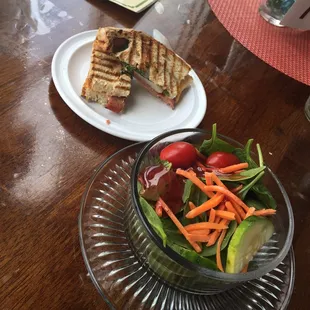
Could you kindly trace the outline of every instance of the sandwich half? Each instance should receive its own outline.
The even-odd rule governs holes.
[[[152,94],[158,97],[166,103],[173,109],[180,99],[182,92],[192,83],[192,77],[188,74],[191,69],[190,65],[165,46],[150,36],[142,32],[131,29],[122,29],[111,27],[107,27],[98,29],[97,39],[102,45],[105,51],[112,56],[118,59],[123,64],[123,70],[132,75]]]
[[[120,113],[124,110],[126,98],[129,96],[131,88],[131,76],[126,72],[124,72],[123,67],[120,61],[105,51],[105,47],[103,43],[96,39],[93,44],[90,68],[82,89],[81,95],[88,101],[93,101],[101,104],[106,108],[116,113]]]

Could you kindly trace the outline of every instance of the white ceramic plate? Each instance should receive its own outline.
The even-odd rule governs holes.
[[[207,105],[205,92],[202,84],[195,72],[191,70],[190,74],[193,78],[193,82],[190,88],[186,90],[176,108],[173,110],[161,101],[151,95],[134,80],[132,84],[131,94],[126,101],[126,108],[123,114],[116,114],[95,103],[89,103],[80,96],[82,86],[87,75],[90,63],[92,44],[96,36],[97,30],[92,30],[75,35],[68,39],[60,45],[54,55],[52,63],[52,75],[54,83],[60,95],[67,105],[78,115],[87,122],[101,130],[115,136],[134,141],[147,141],[162,133],[175,129],[184,128],[193,128],[198,126],[205,114]],[[111,120],[109,126],[106,120]]]

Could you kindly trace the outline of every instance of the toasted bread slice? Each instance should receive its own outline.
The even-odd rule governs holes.
[[[101,41],[95,40],[93,44],[90,68],[82,89],[81,95],[87,100],[97,102],[114,112],[119,113],[123,111],[125,104],[125,99],[129,96],[131,88],[131,77],[127,74],[123,73],[122,68],[122,64],[116,58],[105,52],[104,46]]]
[[[98,29],[97,38],[106,52],[115,57],[125,65],[125,69],[135,71],[144,78],[150,81],[153,85],[144,81],[143,85],[152,93],[155,90],[158,96],[173,108],[179,100],[183,90],[191,84],[193,78],[188,74],[191,69],[190,65],[165,46],[150,36],[142,32],[131,29],[122,29],[111,27],[107,27]]]

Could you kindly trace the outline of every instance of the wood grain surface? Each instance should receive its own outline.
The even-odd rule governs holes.
[[[88,124],[71,111],[58,94],[51,78],[51,63],[54,52],[63,41],[72,35],[101,26],[114,26],[131,27],[151,33],[155,27],[168,38],[173,48],[192,65],[202,81],[208,97],[208,110],[200,126],[209,130],[213,122],[217,122],[219,132],[242,142],[253,136],[265,152],[266,161],[283,183],[291,199],[295,216],[295,234],[293,243],[296,256],[296,279],[294,292],[289,309],[304,310],[309,309],[310,301],[310,242],[310,125],[304,115],[304,104],[310,93],[309,87],[293,80],[267,65],[234,40],[218,21],[204,0],[160,0],[164,10],[159,10],[154,6],[142,13],[136,14],[107,1],[93,0],[49,0],[1,0],[0,5],[0,164],[0,309],[109,309],[89,279],[80,251],[78,236],[78,218],[81,196],[96,166],[112,153],[131,143],[104,133]]]

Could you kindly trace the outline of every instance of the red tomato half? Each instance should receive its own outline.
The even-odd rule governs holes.
[[[206,163],[208,166],[216,168],[223,168],[232,165],[240,163],[240,161],[237,156],[236,156],[233,154],[225,152],[214,152],[207,158]]]
[[[196,150],[192,144],[185,142],[174,142],[163,149],[160,153],[160,159],[163,160],[169,161],[172,165],[173,168],[181,168],[185,169],[191,167],[191,166],[194,162],[196,159]]]

